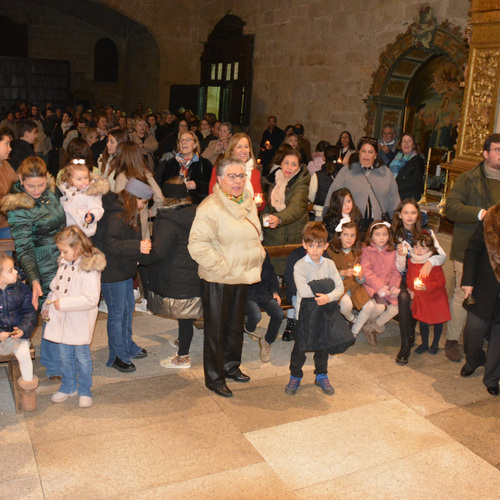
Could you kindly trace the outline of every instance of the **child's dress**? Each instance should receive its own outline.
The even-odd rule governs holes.
[[[416,320],[432,325],[440,324],[449,321],[451,318],[448,298],[445,286],[446,282],[444,274],[441,266],[433,266],[429,276],[421,279],[427,290],[417,290],[414,284],[414,280],[419,277],[420,271],[425,262],[419,263],[415,263],[409,258],[407,272],[407,285],[409,289],[415,293],[414,299],[411,307],[412,315]]]
[[[65,183],[61,183],[59,187],[63,195],[60,199],[60,203],[64,210],[66,215],[66,226],[76,225],[89,237],[93,236],[96,231],[98,221],[102,218],[104,211],[102,205],[102,195],[109,191],[109,184],[108,180],[102,177],[92,175],[90,184],[85,190],[81,191],[76,188]],[[87,224],[85,221],[86,216],[89,211],[93,217],[93,221]]]

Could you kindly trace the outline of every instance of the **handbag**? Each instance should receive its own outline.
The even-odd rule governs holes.
[[[392,223],[392,219],[388,211],[383,212],[383,208],[375,191],[368,177],[364,171],[363,174],[369,185],[380,207],[381,211],[381,216],[382,220],[387,222],[390,224]]]

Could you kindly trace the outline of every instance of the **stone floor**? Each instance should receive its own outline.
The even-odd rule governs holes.
[[[329,374],[336,391],[333,397],[326,396],[314,385],[313,364],[309,358],[302,385],[295,397],[285,395],[291,344],[278,339],[273,347],[271,364],[261,364],[257,342],[245,340],[242,367],[253,378],[249,384],[230,384],[235,397],[226,401],[204,388],[202,364],[202,331],[194,334],[191,370],[175,371],[160,367],[159,360],[174,353],[167,340],[176,336],[176,322],[136,312],[133,325],[137,342],[149,351],[149,357],[137,362],[137,372],[127,376],[107,367],[106,316],[100,313],[92,350],[94,365],[94,407],[80,410],[76,397],[61,404],[51,404],[50,395],[58,389],[46,379],[37,359],[34,368],[41,379],[36,412],[16,415],[5,370],[0,366],[0,499],[130,498],[223,499],[344,499],[348,498],[377,499],[402,498],[417,499],[500,498],[500,399],[488,395],[481,381],[482,370],[467,380],[459,376],[460,365],[447,361],[442,350],[436,355],[413,355],[407,368],[393,362],[398,349],[398,324],[391,322],[377,347],[370,347],[363,338],[344,354],[330,358]]]

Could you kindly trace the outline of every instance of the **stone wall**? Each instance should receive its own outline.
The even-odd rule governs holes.
[[[160,71],[162,84],[160,90],[160,106],[168,105],[168,89],[170,84],[198,84],[200,75],[199,57],[212,27],[230,10],[246,22],[244,33],[255,34],[253,91],[252,96],[251,131],[255,140],[260,136],[268,114],[277,114],[280,127],[299,121],[305,124],[306,134],[314,145],[320,139],[336,141],[341,130],[348,128],[356,139],[363,134],[366,108],[364,102],[372,82],[372,74],[377,68],[380,55],[388,43],[392,42],[399,33],[403,33],[416,17],[421,1],[411,0],[185,0],[179,9],[162,2],[143,2],[139,15],[136,2],[125,0],[101,0],[106,4],[144,23],[155,37],[161,49]],[[439,23],[446,19],[463,30],[466,26],[469,6],[469,0],[429,0]]]

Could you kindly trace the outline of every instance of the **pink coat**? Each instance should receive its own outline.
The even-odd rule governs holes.
[[[371,245],[362,249],[361,264],[365,280],[364,287],[371,298],[384,286],[400,288],[401,276],[396,266],[396,261],[397,251],[388,251],[386,246],[382,251],[377,246]],[[396,296],[388,296],[384,297],[392,304],[397,305],[398,300]]]

